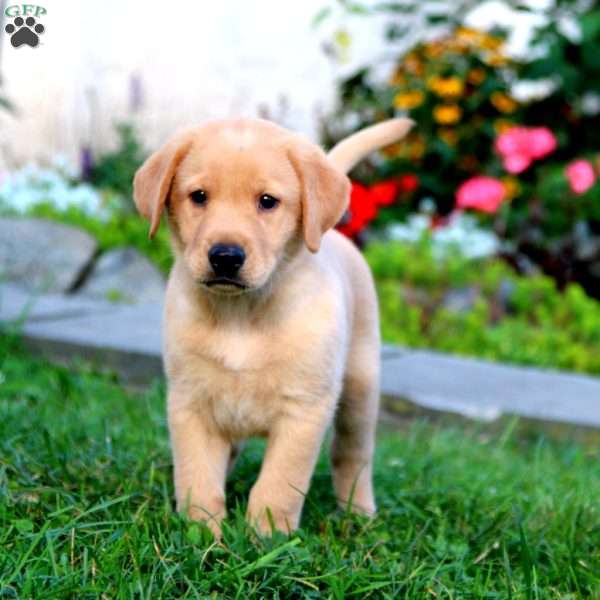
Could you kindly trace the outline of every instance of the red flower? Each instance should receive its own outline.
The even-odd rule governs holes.
[[[376,217],[379,207],[392,205],[400,193],[410,193],[417,189],[419,181],[415,174],[404,174],[397,178],[379,182],[368,187],[358,182],[352,182],[350,203],[347,215],[337,227],[340,232],[349,237],[354,237],[362,230]]]
[[[401,191],[409,193],[414,192],[418,188],[419,184],[419,180],[416,174],[402,174],[398,179],[398,185]]]
[[[374,202],[378,206],[386,206],[392,204],[396,198],[398,190],[398,185],[392,181],[384,181],[375,184],[368,188],[368,192]]]
[[[375,217],[377,211],[374,200],[371,196],[367,187],[357,182],[352,182],[349,208],[345,217],[337,228],[345,235],[349,237],[353,237],[365,227],[369,221]]]

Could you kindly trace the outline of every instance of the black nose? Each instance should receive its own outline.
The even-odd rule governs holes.
[[[210,249],[208,253],[208,258],[216,276],[221,277],[231,278],[235,277],[237,273],[243,264],[246,258],[244,250],[239,246],[235,245],[215,244]]]

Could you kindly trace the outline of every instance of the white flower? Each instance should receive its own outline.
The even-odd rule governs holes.
[[[17,171],[6,173],[0,181],[0,198],[2,205],[19,213],[25,213],[33,207],[43,203],[49,203],[59,211],[63,211],[71,207],[76,207],[88,214],[103,218],[107,216],[101,195],[94,187],[86,183],[80,183],[74,186],[70,181],[73,177],[74,171],[63,158],[59,157],[55,160],[54,168],[40,168],[37,164],[31,163],[27,164]]]
[[[431,228],[431,217],[427,215],[411,215],[406,224],[392,224],[386,230],[387,238],[411,243],[415,243],[422,239],[425,234],[430,233],[434,256],[441,259],[450,252],[457,251],[465,257],[473,259],[482,258],[497,254],[500,248],[500,241],[494,233],[479,227],[475,218],[460,212],[451,215],[447,225],[435,229]]]
[[[554,92],[558,85],[556,79],[552,78],[544,78],[546,79],[534,80],[521,80],[515,83],[511,87],[511,95],[520,102],[531,102],[535,100],[541,100],[547,97]]]

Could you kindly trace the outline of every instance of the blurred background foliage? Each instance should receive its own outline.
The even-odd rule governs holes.
[[[407,139],[359,166],[352,176],[364,185],[393,180],[408,173],[416,175],[420,185],[411,195],[399,194],[398,200],[378,210],[370,225],[375,228],[402,220],[425,205],[434,212],[434,223],[443,225],[445,217],[458,209],[475,209],[482,226],[494,231],[502,241],[502,254],[522,273],[538,268],[553,277],[561,288],[571,281],[577,281],[592,295],[600,299],[600,186],[598,182],[600,138],[600,8],[593,2],[555,0],[544,3],[506,2],[520,14],[534,13],[538,18],[527,55],[517,58],[506,53],[505,39],[510,30],[479,31],[465,26],[462,21],[477,2],[448,3],[430,0],[423,2],[384,2],[367,5],[340,1],[346,12],[365,16],[384,15],[388,21],[385,30],[391,53],[375,64],[364,66],[341,81],[337,110],[324,122],[323,133],[328,145],[365,126],[392,116],[408,115],[418,123]],[[521,169],[507,168],[498,149],[500,135],[519,127],[546,132],[556,146]],[[484,188],[466,206],[458,200],[462,184],[479,176],[492,177],[503,186],[497,207],[490,207]],[[576,191],[567,174],[567,166],[578,158],[592,168],[593,185]],[[409,40],[408,48],[394,55],[397,40]],[[338,32],[335,39],[348,46],[352,40]],[[420,32],[423,39],[415,39],[415,31]]]
[[[542,274],[520,276],[500,258],[467,259],[459,251],[451,251],[441,257],[436,253],[429,237],[425,235],[415,244],[392,242],[370,244],[366,250],[366,256],[375,275],[380,304],[383,339],[413,347],[423,347],[499,361],[566,369],[600,374],[600,303],[589,297],[578,284],[571,284],[562,294],[551,278]]]
[[[335,18],[336,10],[360,19],[384,18],[385,56],[346,75],[340,82],[336,110],[322,120],[322,142],[327,147],[356,130],[390,117],[409,116],[417,123],[407,138],[362,162],[351,175],[353,186],[350,207],[338,229],[363,247],[376,279],[381,306],[383,336],[386,341],[512,362],[600,374],[600,51],[600,7],[588,0],[509,1],[516,17],[537,16],[528,51],[518,57],[509,51],[510,27],[481,30],[465,25],[465,17],[481,3],[475,1],[359,2],[342,0],[326,5],[314,19],[316,27]],[[0,179],[0,213],[42,216],[84,228],[98,239],[102,249],[130,245],[138,248],[166,272],[172,261],[165,226],[151,242],[147,235],[147,224],[135,212],[131,198],[133,175],[148,153],[138,139],[133,112],[131,121],[116,124],[119,143],[115,149],[103,152],[83,146],[79,168],[68,170],[64,166],[24,167]],[[327,53],[342,60],[352,49],[352,35],[343,27],[336,28]]]

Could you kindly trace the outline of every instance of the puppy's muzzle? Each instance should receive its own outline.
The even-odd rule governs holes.
[[[209,249],[208,258],[216,278],[221,279],[233,280],[237,277],[238,273],[245,261],[246,256],[243,248],[237,245],[215,244]]]

